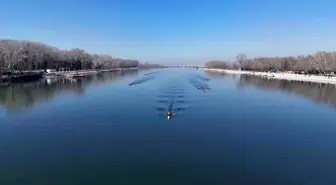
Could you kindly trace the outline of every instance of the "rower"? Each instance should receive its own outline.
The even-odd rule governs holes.
[[[171,117],[171,111],[170,109],[167,113],[167,119],[169,120]]]

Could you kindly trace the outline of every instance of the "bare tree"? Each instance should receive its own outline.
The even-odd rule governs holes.
[[[233,68],[233,66],[231,62],[219,61],[211,61],[209,62],[208,62],[204,65],[208,68],[216,68],[225,69],[229,69]]]
[[[27,41],[9,40],[0,40],[0,69],[4,71],[21,70],[28,70],[45,69],[50,68],[58,70],[72,70],[101,69],[105,69],[121,67],[125,68],[132,67],[137,67],[139,63],[137,60],[122,59],[116,58],[106,55],[98,55],[94,54],[92,55],[87,53],[82,49],[77,48],[69,50],[63,50],[40,43],[36,42]]]
[[[242,54],[238,54],[236,57],[236,60],[239,65],[240,65],[240,68],[244,68],[244,65],[247,60],[247,59],[246,55],[241,53]]]
[[[237,68],[238,64],[243,70],[260,71],[268,71],[272,69],[276,69],[282,71],[304,71],[305,73],[316,74],[328,74],[336,72],[336,52],[318,52],[313,55],[300,56],[294,57],[266,57],[248,58],[243,54],[237,55],[236,60],[236,65],[227,65],[231,62],[221,61],[211,61],[206,63],[206,67],[213,68]]]

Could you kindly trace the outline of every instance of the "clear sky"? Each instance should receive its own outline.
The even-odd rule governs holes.
[[[138,59],[143,62],[172,63],[202,63],[208,60],[233,60],[238,53],[242,52],[252,57],[257,56],[274,56],[295,55],[313,53],[320,50],[336,50],[336,0],[326,0],[55,0],[51,1],[43,0],[2,0],[0,11],[0,38],[20,39],[38,41],[63,49],[82,48],[91,53],[108,54],[117,57]]]

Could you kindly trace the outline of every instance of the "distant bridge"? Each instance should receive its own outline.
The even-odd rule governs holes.
[[[205,66],[203,65],[164,65],[164,67],[169,68],[205,68]]]

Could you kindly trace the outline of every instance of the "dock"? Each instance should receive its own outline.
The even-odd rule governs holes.
[[[97,71],[74,71],[72,72],[64,72],[60,74],[62,76],[66,78],[75,78],[88,76],[95,75],[101,72]]]
[[[43,73],[37,72],[21,72],[19,73],[13,73],[9,75],[1,75],[0,82],[17,82],[32,81],[41,79],[43,77]]]
[[[111,72],[129,70],[136,70],[139,68],[113,68],[111,69],[105,69],[85,70],[69,71],[65,71],[47,70],[49,71],[41,70],[21,71],[22,72],[17,71],[13,72],[10,74],[0,73],[0,83],[21,82],[38,80],[42,78],[50,79],[59,78],[79,78],[100,74],[104,72]]]

